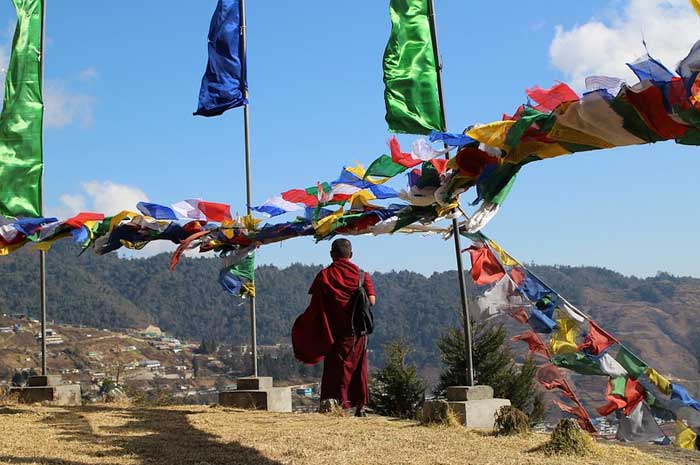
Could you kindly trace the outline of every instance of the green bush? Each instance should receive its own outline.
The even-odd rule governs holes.
[[[511,406],[503,406],[494,414],[494,430],[497,436],[508,436],[522,434],[530,433],[530,420],[527,414],[516,408]]]
[[[588,434],[583,431],[575,420],[571,419],[561,419],[551,435],[550,441],[543,446],[543,451],[548,455],[571,455],[584,456],[589,454],[592,449],[592,441]]]
[[[386,366],[375,374],[370,384],[370,392],[369,407],[378,414],[403,418],[415,418],[424,401],[426,385],[417,375],[416,366],[406,364],[406,358],[411,351],[402,340],[385,345],[385,350],[387,361]]]

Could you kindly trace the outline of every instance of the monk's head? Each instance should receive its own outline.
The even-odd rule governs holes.
[[[344,238],[340,238],[333,241],[330,254],[333,260],[343,259],[347,259],[352,258],[352,246],[350,241]]]

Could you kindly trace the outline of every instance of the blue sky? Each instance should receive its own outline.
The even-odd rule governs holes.
[[[45,202],[49,213],[67,214],[76,209],[115,210],[130,208],[142,197],[164,204],[195,197],[228,203],[242,214],[245,208],[242,112],[235,109],[218,118],[192,117],[206,60],[206,36],[215,0],[195,0],[98,2],[83,0],[48,1],[46,68],[47,127],[45,133]],[[310,0],[300,2],[248,2],[248,12],[254,204],[282,191],[336,178],[343,164],[368,163],[387,150],[381,60],[390,27],[386,1],[358,0],[351,3]],[[545,264],[598,265],[641,277],[661,271],[700,277],[700,249],[693,242],[700,227],[698,174],[700,158],[697,148],[665,143],[580,154],[532,164],[524,169],[509,199],[485,232],[520,259]],[[460,132],[466,125],[496,120],[525,101],[524,88],[565,81],[580,89],[581,77],[598,72],[628,77],[623,65],[643,53],[642,36],[653,54],[672,68],[700,35],[700,22],[684,0],[593,0],[585,2],[547,2],[547,8],[523,2],[476,3],[457,0],[436,0],[449,129]],[[411,269],[425,274],[454,268],[453,245],[436,237],[383,236],[354,239],[357,261],[368,270]],[[327,263],[329,243],[298,239],[261,249],[261,263]],[[6,59],[15,17],[10,1],[0,2],[0,69]],[[462,197],[463,205],[472,200],[471,192]],[[401,137],[406,144],[415,138]]]

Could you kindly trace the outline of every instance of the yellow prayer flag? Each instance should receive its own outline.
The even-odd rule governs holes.
[[[117,214],[112,217],[109,224],[109,233],[123,221],[131,219],[139,214],[128,210],[124,210]]]
[[[368,207],[375,207],[374,205],[370,204],[370,200],[375,200],[376,196],[370,191],[366,189],[364,189],[357,192],[350,197],[348,201],[351,205],[351,210],[357,210],[362,211]]]
[[[677,419],[675,429],[676,443],[679,447],[690,450],[696,450],[696,446],[697,434],[692,429],[688,427],[681,421]]]
[[[249,214],[241,218],[241,220],[244,227],[244,228],[250,231],[253,231],[257,229],[257,225],[263,220],[254,218],[251,214]]]
[[[23,246],[25,242],[24,241],[17,244],[9,245],[4,247],[0,247],[0,256],[3,256],[8,255]]]
[[[691,5],[695,10],[698,15],[700,16],[700,0],[689,0],[689,1]]]
[[[571,353],[576,353],[578,350],[576,340],[580,330],[577,322],[572,319],[565,317],[557,319],[558,328],[556,333],[554,333],[549,342],[549,348],[552,355]]]
[[[333,226],[337,220],[343,216],[345,212],[342,207],[335,212],[319,220],[314,227],[315,231],[315,236],[319,238],[323,238],[332,232]]]
[[[507,266],[518,266],[521,264],[511,256],[502,248],[496,243],[492,240],[488,240],[488,244],[492,251],[496,253],[502,265]]]
[[[667,395],[671,395],[672,391],[672,387],[670,381],[664,377],[652,368],[646,368],[645,372],[651,383],[655,385],[663,394]]]
[[[508,130],[516,123],[512,120],[507,120],[505,121],[498,121],[470,129],[470,130],[465,134],[473,139],[488,145],[491,146],[507,150],[508,148],[505,143]]]

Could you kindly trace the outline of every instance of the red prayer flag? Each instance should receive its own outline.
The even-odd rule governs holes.
[[[529,351],[543,356],[548,359],[550,358],[549,352],[545,345],[539,336],[533,331],[529,330],[519,335],[514,336],[510,339],[513,341],[517,341],[519,340],[527,343]]]
[[[85,222],[90,221],[101,221],[105,218],[104,214],[98,213],[82,212],[77,215],[65,221],[64,225],[66,224],[74,228],[79,228],[83,227]]]
[[[583,430],[594,434],[598,432],[593,425],[591,421],[590,417],[587,412],[581,404],[577,400],[575,406],[569,406],[556,400],[551,401],[556,405],[563,411],[569,413],[573,415],[577,418],[577,422]]]
[[[483,151],[475,147],[464,147],[456,154],[456,162],[460,170],[460,174],[475,178],[479,177],[485,167],[489,164],[498,163],[498,158],[494,157]]]
[[[626,89],[626,96],[629,101],[634,107],[650,129],[665,139],[671,139],[683,136],[690,127],[677,122],[669,116],[664,104],[663,96],[660,90],[652,84],[648,82],[648,87],[637,92],[633,91],[629,88]]]
[[[543,89],[538,86],[526,90],[526,95],[539,104],[535,109],[544,112],[551,112],[562,103],[567,102],[575,101],[579,100],[579,96],[565,83],[560,83],[548,89]]]
[[[523,308],[519,308],[518,310],[509,314],[514,319],[522,324],[527,324],[529,319],[529,317],[527,313]]]
[[[498,281],[505,275],[505,271],[495,256],[487,246],[483,245],[479,247],[472,246],[467,249],[469,251],[472,265],[471,270],[471,276],[475,284],[480,285],[487,285]]]
[[[282,198],[287,201],[294,203],[301,203],[309,207],[314,207],[318,205],[318,196],[309,194],[303,189],[292,189],[281,194]]]
[[[232,219],[230,210],[230,206],[226,204],[204,201],[199,201],[197,207],[200,211],[204,214],[208,221],[221,222]]]
[[[628,378],[625,387],[625,396],[627,403],[624,409],[624,414],[629,415],[633,412],[636,407],[645,397],[645,390],[642,384],[638,381],[634,379]]]
[[[435,159],[435,158],[430,160],[430,162],[435,168],[440,175],[445,171],[448,161],[448,160],[443,158]]]
[[[412,154],[410,153],[401,152],[401,148],[397,139],[394,135],[389,141],[391,156],[393,162],[405,167],[410,168],[417,165],[421,164],[422,160],[413,158]]]
[[[518,268],[515,267],[510,270],[509,274],[516,286],[520,286],[524,280],[525,280],[526,276],[524,271]]]
[[[585,338],[583,343],[578,348],[579,351],[586,349],[591,355],[600,355],[605,350],[614,344],[619,344],[619,341],[611,335],[605,331],[592,320],[589,323],[589,331]]]

